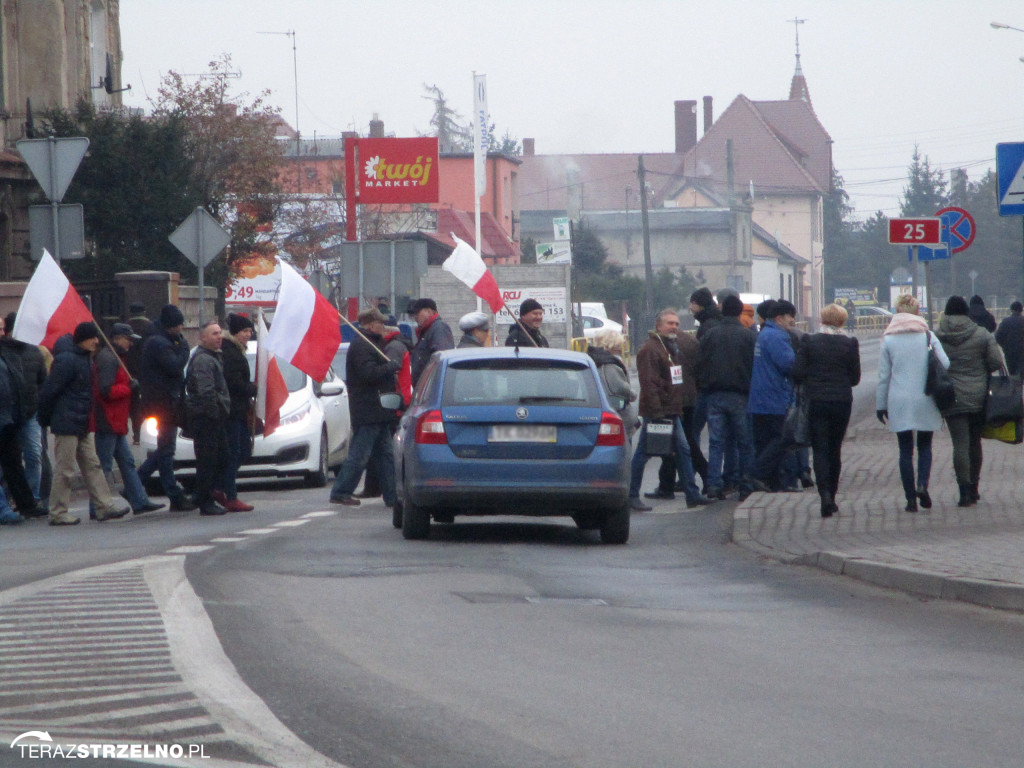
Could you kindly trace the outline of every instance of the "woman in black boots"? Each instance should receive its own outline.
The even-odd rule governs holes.
[[[829,517],[838,511],[836,497],[841,469],[841,447],[850,418],[853,399],[852,388],[859,383],[861,375],[858,339],[842,333],[847,319],[847,312],[841,305],[829,304],[821,310],[821,327],[819,333],[802,335],[791,372],[792,378],[803,386],[804,395],[809,401],[809,420],[815,478],[821,502],[821,517]]]

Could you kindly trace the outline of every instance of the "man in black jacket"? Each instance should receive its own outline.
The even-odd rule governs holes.
[[[236,481],[239,468],[251,455],[251,432],[249,419],[256,394],[256,385],[252,382],[250,368],[246,353],[247,345],[254,333],[254,325],[248,317],[237,314],[229,314],[227,320],[229,333],[224,334],[222,347],[223,373],[230,397],[230,413],[226,425],[228,454],[222,478],[213,497],[230,512],[252,511],[254,507],[238,499]]]
[[[417,341],[411,353],[410,361],[412,382],[415,387],[433,352],[453,349],[455,345],[451,329],[438,314],[436,302],[429,298],[420,298],[409,305],[407,312],[417,323]],[[383,318],[383,313],[377,312]]]
[[[46,514],[45,505],[41,504],[41,478],[44,458],[41,427],[36,415],[39,393],[47,374],[47,366],[42,354],[37,346],[16,340],[12,336],[16,320],[16,313],[10,312],[0,324],[0,354],[14,371],[13,378],[19,384],[18,399],[21,412],[14,414],[13,432],[23,461],[23,475],[31,491],[34,501],[33,508],[25,510],[25,514],[40,516]]]
[[[173,467],[177,433],[181,418],[185,367],[189,359],[189,346],[183,335],[184,316],[176,306],[168,304],[161,311],[159,320],[149,337],[144,340],[139,362],[139,377],[144,415],[156,417],[157,423],[157,449],[140,465],[138,473],[144,486],[155,470],[159,472],[160,482],[173,510],[190,511],[195,508],[175,479]]]
[[[520,305],[519,323],[514,323],[510,329],[504,346],[539,347],[549,347],[549,342],[540,330],[544,317],[544,311],[542,306],[536,299],[528,298]]]
[[[382,407],[379,398],[380,393],[396,392],[396,374],[402,364],[390,359],[382,352],[385,317],[375,308],[362,311],[357,318],[365,338],[358,336],[351,342],[346,361],[346,381],[349,392],[349,407],[353,432],[348,454],[338,473],[330,494],[330,502],[351,506],[360,506],[360,501],[352,496],[360,477],[370,461],[374,462],[385,505],[393,507],[395,500],[394,466],[391,425],[395,413]]]
[[[1011,314],[1001,321],[995,333],[995,337],[1003,351],[1008,371],[1012,376],[1021,373],[1021,362],[1024,351],[1024,312],[1024,305],[1019,301],[1013,301],[1010,306]]]
[[[217,504],[213,494],[216,485],[221,482],[227,460],[227,424],[231,402],[224,376],[221,350],[223,339],[222,330],[218,323],[211,321],[201,325],[199,345],[187,367],[185,381],[185,409],[188,426],[193,438],[196,463],[194,500],[203,516],[224,514],[227,509]]]
[[[745,328],[739,319],[743,306],[739,297],[730,295],[723,301],[721,321],[708,329],[701,339],[698,372],[698,384],[706,394],[708,427],[709,431],[708,487],[705,492],[708,497],[724,498],[722,471],[726,443],[731,436],[737,443],[740,499],[745,499],[753,490],[747,478],[753,461],[753,451],[750,428],[746,411],[752,373],[756,335],[752,329]]]

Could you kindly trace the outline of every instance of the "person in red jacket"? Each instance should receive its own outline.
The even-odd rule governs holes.
[[[138,382],[129,376],[124,363],[134,340],[140,339],[126,323],[114,323],[110,335],[111,347],[103,347],[97,354],[96,365],[100,407],[97,411],[95,441],[96,451],[102,469],[109,481],[115,460],[124,482],[122,494],[129,502],[134,513],[139,514],[160,509],[164,506],[149,499],[139,478],[128,438],[128,421],[132,405],[132,399],[138,388]],[[90,518],[95,520],[95,511],[90,504]]]

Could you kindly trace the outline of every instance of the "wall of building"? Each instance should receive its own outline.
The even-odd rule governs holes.
[[[515,223],[519,218],[518,163],[500,155],[490,155],[487,161],[487,190],[480,200],[481,211],[490,212],[510,239],[519,240],[519,234],[515,229]],[[475,210],[475,175],[473,155],[442,155],[439,162],[439,205],[470,212]]]

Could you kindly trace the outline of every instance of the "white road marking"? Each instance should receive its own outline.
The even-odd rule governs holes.
[[[178,555],[181,554],[193,554],[213,549],[213,546],[207,545],[193,545],[191,546],[180,546],[173,549],[167,550],[166,554]]]

